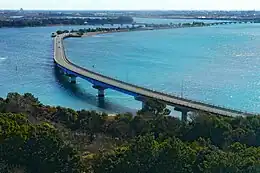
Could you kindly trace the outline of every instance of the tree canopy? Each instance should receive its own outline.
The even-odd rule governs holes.
[[[46,106],[42,104],[31,94],[9,93],[5,99],[0,98],[0,172],[26,172],[30,173],[43,172],[81,173],[85,172],[96,173],[131,173],[167,173],[171,172],[178,173],[255,173],[260,172],[260,116],[244,117],[225,117],[199,112],[195,113],[187,123],[169,115],[166,105],[155,100],[148,100],[142,110],[135,116],[129,113],[110,116],[104,113],[83,110],[77,111],[67,108]]]

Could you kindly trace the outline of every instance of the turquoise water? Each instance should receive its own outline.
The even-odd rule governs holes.
[[[66,51],[71,60],[83,66],[104,74],[139,85],[174,94],[219,105],[224,105],[233,108],[256,112],[260,112],[259,102],[260,98],[260,78],[259,74],[260,56],[260,25],[254,24],[230,25],[206,28],[188,28],[169,30],[108,34],[78,39],[69,39],[65,40]],[[105,104],[101,105],[96,98],[97,93],[88,82],[79,79],[76,86],[69,84],[65,78],[56,73],[52,59],[52,42],[49,34],[59,29],[81,28],[81,26],[60,27],[0,29],[0,82],[0,96],[5,97],[8,92],[31,92],[45,104],[58,105],[79,109],[83,108],[111,112],[118,112],[133,111],[140,108],[141,104],[129,96],[110,90],[106,90],[106,97]]]

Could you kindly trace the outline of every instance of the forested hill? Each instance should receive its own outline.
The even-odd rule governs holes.
[[[33,173],[145,173],[244,173],[260,173],[260,118],[256,116],[243,118],[222,117],[199,112],[191,117],[189,122],[185,123],[176,118],[168,116],[170,112],[162,103],[151,100],[143,110],[139,111],[137,117],[130,114],[122,114],[115,116],[82,110],[78,111],[66,108],[46,106],[42,104],[31,94],[20,95],[16,93],[9,93],[6,99],[0,99],[0,173],[7,173],[20,172]]]

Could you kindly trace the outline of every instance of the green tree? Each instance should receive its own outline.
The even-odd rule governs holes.
[[[63,141],[59,136],[57,131],[54,127],[49,124],[45,123],[40,125],[34,125],[29,122],[26,116],[17,114],[12,114],[0,114],[0,161],[2,160],[5,165],[10,169],[17,168],[25,168],[27,172],[31,172],[46,173],[46,172],[81,173],[83,170],[80,159],[76,151],[65,143]]]
[[[192,172],[192,167],[195,160],[195,154],[193,150],[179,140],[175,139],[166,140],[161,142],[155,140],[155,138],[151,135],[140,137],[136,138],[130,145],[123,147],[118,148],[113,151],[109,153],[101,154],[95,158],[94,164],[93,166],[94,172],[118,173],[123,171],[126,173],[165,173],[173,171],[177,173],[185,173]]]
[[[56,32],[58,35],[63,34],[63,31],[59,30]]]
[[[189,129],[184,131],[187,133],[182,135],[184,140],[193,141],[200,138],[200,137],[208,139],[208,138],[212,141],[214,145],[220,146],[224,146],[226,142],[225,140],[226,136],[225,133],[231,130],[233,128],[232,127],[227,120],[230,118],[228,118],[217,116],[211,116],[207,114],[203,113],[199,113],[193,117],[192,120],[187,128]]]
[[[105,122],[105,120],[107,116],[107,114],[102,114],[92,111],[90,111],[92,112],[83,110],[78,112],[78,118],[75,124],[74,128],[79,130],[83,131],[83,132],[88,134],[90,138],[91,143],[94,139],[95,134],[100,133],[103,131],[103,126]]]
[[[170,110],[168,108],[167,110],[166,104],[159,101],[157,100],[149,99],[145,101],[144,102],[144,107],[139,111],[138,112],[139,115],[144,115],[161,116],[165,116],[170,114]]]
[[[25,93],[23,96],[18,94],[19,93],[9,93],[7,96],[6,100],[5,100],[3,112],[21,113],[25,113],[30,114],[34,112],[36,106],[39,106],[40,103],[37,98],[35,98],[32,94],[28,93]]]

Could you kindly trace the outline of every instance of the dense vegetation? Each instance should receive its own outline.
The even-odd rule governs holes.
[[[0,28],[3,27],[31,27],[42,26],[61,25],[86,25],[84,24],[93,25],[113,24],[132,24],[133,22],[133,18],[125,16],[120,16],[122,17],[114,18],[100,18],[102,19],[89,18],[83,19],[85,18],[46,18],[40,19],[42,18],[34,19],[22,19],[4,20],[0,20]]]
[[[137,30],[141,28],[140,26],[130,26],[132,27],[127,26],[126,28],[116,27],[118,28],[98,28],[100,27],[94,28],[87,28],[75,30],[73,29],[69,31],[70,30],[60,30],[56,31],[56,34],[70,33],[76,33],[80,36],[81,36],[86,33],[97,32],[113,32],[126,31],[130,31]],[[55,36],[55,33],[53,33],[52,36]]]
[[[168,29],[172,28],[191,27],[196,27],[211,26],[208,24],[206,24],[202,22],[192,22],[194,23],[172,24],[174,23],[166,24],[145,24],[144,26],[140,25],[136,25],[132,24],[132,26],[121,27],[113,28],[104,28],[106,27],[99,28],[101,27],[93,28],[87,28],[75,30],[60,30],[56,31],[56,34],[71,33],[76,33],[80,36],[86,33],[93,32],[108,32],[131,31],[145,30],[156,29]],[[55,37],[55,33],[52,33],[52,37]]]
[[[176,24],[172,23],[168,24],[141,24],[135,25],[135,23],[132,23],[132,26],[127,25],[126,27],[108,28],[103,27],[91,28],[87,28],[76,30],[70,30],[72,31],[66,30],[58,30],[56,33],[56,34],[71,33],[76,33],[80,36],[84,34],[84,33],[93,32],[109,32],[114,31],[112,32],[119,31],[137,31],[144,30],[163,29],[181,28],[196,27],[203,27],[215,25],[221,25],[233,23],[234,22],[219,22],[211,23],[197,22],[194,22],[190,23],[182,23]],[[55,33],[53,33],[52,32],[52,37],[55,37]]]
[[[193,115],[188,123],[183,122],[176,118],[168,116],[170,112],[163,103],[151,100],[135,117],[130,114],[122,114],[115,116],[83,110],[77,111],[67,108],[46,106],[42,104],[31,94],[20,95],[16,93],[9,93],[6,99],[0,99],[0,173],[17,172],[40,173],[52,172],[71,173],[91,172],[96,173],[172,173],[255,173],[260,172],[260,117],[223,117],[200,112]]]

